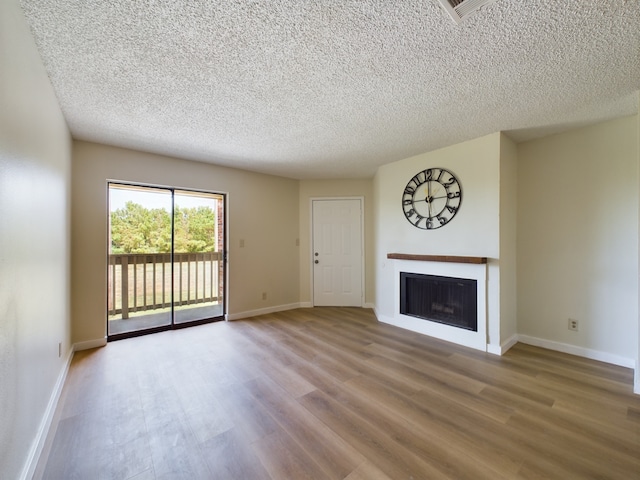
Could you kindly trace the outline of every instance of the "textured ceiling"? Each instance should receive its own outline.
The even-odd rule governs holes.
[[[136,0],[22,0],[22,6],[74,138],[296,178],[369,177],[380,165],[501,130],[520,141],[582,125],[636,113],[640,83],[640,0],[499,0],[456,26],[437,0]]]

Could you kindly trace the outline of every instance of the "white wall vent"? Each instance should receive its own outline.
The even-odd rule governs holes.
[[[462,20],[476,12],[482,7],[495,2],[497,0],[438,0],[456,23],[460,23]]]

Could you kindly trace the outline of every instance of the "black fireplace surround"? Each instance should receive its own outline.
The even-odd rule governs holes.
[[[464,279],[404,272],[400,272],[400,313],[402,314],[477,332],[477,281],[472,279]]]

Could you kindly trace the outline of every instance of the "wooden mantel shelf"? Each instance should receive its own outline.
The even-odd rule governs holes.
[[[456,256],[425,255],[394,253],[388,253],[386,258],[391,259],[421,261],[442,262],[476,264],[487,264],[487,257]]]

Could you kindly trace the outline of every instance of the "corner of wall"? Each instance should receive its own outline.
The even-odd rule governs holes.
[[[517,273],[516,266],[517,204],[517,145],[502,131],[500,137],[500,256],[499,260],[500,268],[500,345],[509,344],[517,333]],[[511,343],[504,351],[509,349]]]
[[[570,350],[569,353],[632,367],[638,365],[640,340],[638,307],[640,298],[639,269],[640,180],[638,176],[640,163],[640,125],[638,115],[614,119],[517,144],[518,161],[517,302],[519,341],[541,342],[545,348]],[[607,213],[607,229],[602,229],[592,214],[594,210]],[[580,319],[580,331],[568,331],[567,318]],[[635,388],[640,391],[640,374],[635,371]],[[541,192],[556,192],[556,195],[541,195]],[[576,178],[580,181],[567,182],[565,178]],[[598,182],[599,188],[593,189],[594,182]]]
[[[359,197],[363,198],[364,218],[364,229],[363,233],[365,262],[364,275],[364,303],[370,303],[375,296],[375,265],[373,253],[375,251],[374,214],[376,196],[374,190],[373,179],[365,178],[361,179],[299,180],[299,241],[300,288],[299,301],[304,304],[312,304],[313,300],[312,291],[313,287],[311,266],[312,228],[311,199],[324,197],[331,198],[354,198]]]
[[[638,104],[638,111],[636,115],[636,145],[637,167],[638,179],[637,177],[638,189],[640,192],[640,89],[636,92]],[[637,347],[637,356],[634,371],[634,393],[640,394],[640,304],[639,307],[639,312],[637,326],[637,334],[638,338]],[[639,226],[640,224],[640,195],[639,198],[639,203],[638,207],[639,219]],[[639,284],[638,301],[640,302],[640,277],[639,279]],[[640,276],[640,262],[639,260],[638,270],[639,278]],[[640,241],[638,247],[640,253]],[[640,234],[639,236],[639,242],[640,240]]]

